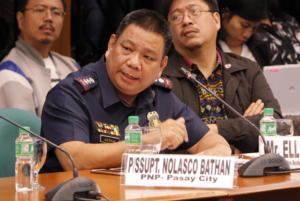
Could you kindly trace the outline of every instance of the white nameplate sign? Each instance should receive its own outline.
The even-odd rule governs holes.
[[[285,137],[283,136],[264,136],[267,144],[270,148],[272,152],[273,153],[278,154],[285,158],[288,161],[291,168],[299,168],[300,166],[300,137],[298,136]]]
[[[181,187],[204,188],[224,188],[228,189],[233,188],[234,166],[235,161],[234,157],[203,156],[189,155],[182,155],[160,154],[155,155],[147,154],[128,154],[125,172],[125,186],[141,186],[164,187]]]

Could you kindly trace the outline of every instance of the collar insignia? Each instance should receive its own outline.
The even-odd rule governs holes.
[[[173,88],[173,84],[172,84],[171,80],[168,79],[163,77],[159,77],[161,78],[156,79],[152,85],[162,87],[168,89],[172,90],[171,89]]]
[[[83,88],[86,92],[87,91],[94,87],[98,85],[97,79],[98,79],[96,75],[87,75],[89,76],[79,77],[75,78],[74,80],[78,82]]]

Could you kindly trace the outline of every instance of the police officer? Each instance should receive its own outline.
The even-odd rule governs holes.
[[[171,92],[172,86],[170,81],[160,77],[168,59],[166,55],[171,45],[172,35],[167,21],[154,11],[146,10],[138,10],[127,15],[122,21],[115,35],[111,36],[106,53],[98,63],[88,65],[76,72],[72,73],[49,92],[43,109],[42,120],[42,135],[67,150],[73,157],[78,169],[106,168],[120,166],[122,155],[125,149],[124,136],[124,131],[128,123],[128,116],[139,116],[139,126],[145,126],[149,125],[147,114],[156,114],[161,122],[159,126],[162,132],[161,154],[167,150],[186,150],[192,154],[229,155],[231,151],[228,144],[224,138],[210,130],[190,108],[184,104]],[[54,172],[72,169],[72,164],[65,154],[49,146],[47,160],[41,172]],[[152,138],[151,133],[147,137]],[[146,137],[142,140],[148,141]]]

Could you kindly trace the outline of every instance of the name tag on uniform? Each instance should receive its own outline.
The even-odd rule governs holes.
[[[120,139],[115,137],[103,135],[100,135],[100,142],[107,143],[113,143],[121,141],[120,140]]]

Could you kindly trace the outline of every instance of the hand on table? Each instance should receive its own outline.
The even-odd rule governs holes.
[[[179,145],[183,143],[183,141],[188,142],[188,136],[187,131],[185,126],[185,122],[184,118],[181,117],[176,120],[170,119],[168,119],[160,124],[161,131],[162,135],[162,141],[161,150],[163,150],[166,148],[172,150],[176,149]]]

